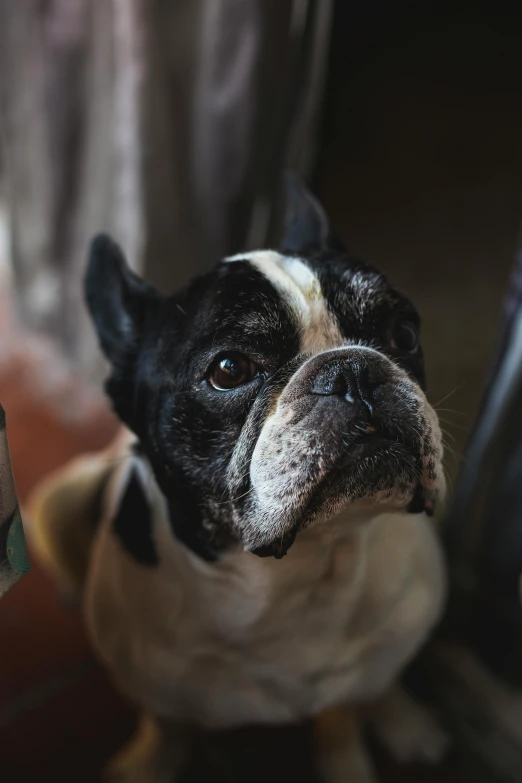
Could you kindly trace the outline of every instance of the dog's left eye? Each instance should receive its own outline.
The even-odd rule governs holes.
[[[417,351],[419,343],[419,331],[416,325],[407,321],[397,322],[392,331],[390,340],[392,347],[400,351],[412,354]]]
[[[210,384],[216,389],[221,391],[225,391],[233,389],[250,382],[259,372],[255,363],[246,356],[238,352],[233,352],[219,357],[210,366],[208,378]]]

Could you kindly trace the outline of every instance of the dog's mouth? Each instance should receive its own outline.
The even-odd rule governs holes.
[[[378,354],[368,357],[363,349],[349,349],[317,356],[305,363],[277,399],[277,403],[263,423],[250,456],[247,487],[243,486],[235,517],[241,541],[246,549],[261,555],[284,556],[300,529],[321,525],[340,515],[348,521],[388,512],[421,513],[427,500],[431,506],[444,486],[441,464],[442,452],[440,433],[435,414],[420,389],[384,357]]]
[[[391,497],[399,486],[413,483],[420,470],[420,454],[419,443],[403,429],[400,433],[382,423],[367,426],[363,432],[359,427],[356,434],[352,435],[349,440],[344,442],[344,449],[331,459],[330,469],[325,473],[323,480],[319,482],[315,494],[320,495],[323,501],[338,494],[341,487],[347,484],[356,485],[351,492],[371,495],[387,489]]]
[[[350,503],[357,500],[368,500],[377,506],[388,502],[392,506],[418,513],[424,509],[425,495],[421,480],[422,469],[420,444],[418,438],[407,426],[395,427],[380,421],[373,424],[359,422],[343,439],[333,438],[331,442],[324,442],[322,452],[313,465],[309,463],[297,477],[288,493],[296,511],[291,525],[273,541],[250,549],[257,555],[264,556],[283,557],[293,543],[298,531],[318,521],[324,521]],[[324,463],[324,469],[319,472],[316,465],[320,462]],[[281,464],[281,472],[284,476],[285,467]],[[281,497],[282,506],[286,500]]]
[[[419,458],[419,439],[413,428],[404,422],[399,426],[381,418],[368,421],[361,421],[352,426],[343,438],[339,450],[339,439],[332,450],[331,459],[331,472],[335,474],[340,472],[345,473],[354,469],[361,470],[370,463],[377,471],[380,467],[388,470],[395,465],[399,473],[405,465],[410,465]],[[325,452],[329,451],[329,445],[325,442]]]
[[[362,432],[358,432],[352,439],[343,461],[343,464],[350,464],[356,460],[363,460],[372,457],[386,457],[386,455],[398,450],[406,450],[407,446],[403,439],[396,436],[382,427],[378,427],[371,425],[367,425],[366,430]]]

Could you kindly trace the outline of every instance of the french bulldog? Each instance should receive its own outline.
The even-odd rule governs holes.
[[[120,248],[106,235],[93,239],[85,280],[86,301],[111,371],[105,389],[126,433],[109,453],[80,460],[45,483],[32,507],[35,536],[67,582],[81,592],[91,642],[120,689],[140,707],[144,716],[137,738],[109,765],[108,778],[126,783],[173,783],[182,760],[182,726],[190,725],[219,729],[250,724],[285,724],[313,717],[316,723],[318,769],[325,783],[368,783],[376,778],[358,733],[362,715],[401,760],[439,758],[446,740],[431,717],[398,687],[398,678],[439,619],[445,599],[445,568],[432,517],[436,502],[444,495],[443,451],[437,415],[427,400],[419,317],[412,303],[371,266],[350,256],[333,237],[323,208],[296,178],[289,178],[290,208],[282,249],[242,253],[225,259],[178,294],[164,296],[131,271]]]

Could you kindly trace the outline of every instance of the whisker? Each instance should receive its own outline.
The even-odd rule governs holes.
[[[451,433],[446,430],[445,428],[441,427],[441,432],[444,437],[448,437],[454,442],[456,441],[456,437]]]
[[[238,496],[228,500],[224,501],[220,501],[216,504],[219,505],[225,505],[236,502],[240,499],[246,496],[252,492],[253,492],[255,488],[254,487],[250,487],[246,492]]]
[[[465,418],[470,419],[471,417],[467,413],[453,409],[445,408],[441,408],[433,406],[432,406],[437,413],[442,412],[446,412],[465,417]]]
[[[443,398],[433,405],[433,407],[436,407],[444,402],[449,398],[452,396],[460,389],[464,386],[466,382],[464,381],[443,397]]]
[[[439,416],[439,422],[441,422],[449,426],[453,429],[459,430],[460,431],[464,433],[468,433],[470,428],[462,425],[457,424],[449,419],[442,417]]]

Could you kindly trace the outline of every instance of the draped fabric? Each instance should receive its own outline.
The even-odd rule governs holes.
[[[88,240],[96,231],[110,231],[123,246],[132,265],[165,291],[174,289],[228,253],[273,243],[278,227],[278,201],[282,171],[290,165],[306,176],[310,171],[326,67],[332,0],[68,0],[0,0],[0,127],[2,142],[2,190],[8,211],[17,305],[24,323],[53,337],[91,381],[99,378],[98,352],[82,305],[81,282]]]

